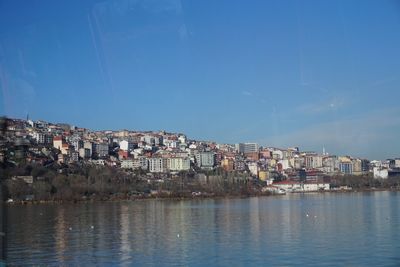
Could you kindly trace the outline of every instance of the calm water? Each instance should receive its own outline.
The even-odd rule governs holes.
[[[8,207],[8,262],[17,265],[97,265],[174,266],[259,266],[263,265],[284,266],[290,265],[393,266],[400,266],[400,193],[386,192],[375,193],[315,194],[295,194],[283,196],[240,199],[197,200],[190,201],[148,200],[144,201],[84,204],[12,206]]]

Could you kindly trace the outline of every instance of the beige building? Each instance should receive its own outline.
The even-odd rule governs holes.
[[[352,160],[353,168],[353,174],[355,175],[359,175],[363,174],[362,169],[362,163],[360,159],[354,159]]]

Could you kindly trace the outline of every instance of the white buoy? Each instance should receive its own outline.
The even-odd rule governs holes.
[[[72,227],[69,227],[70,232],[72,229]]]
[[[180,236],[178,233],[177,235],[178,239]]]
[[[92,224],[91,229],[94,229],[94,226]]]

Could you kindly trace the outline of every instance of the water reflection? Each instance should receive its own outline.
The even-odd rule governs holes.
[[[400,264],[397,254],[400,249],[400,226],[399,193],[377,192],[371,193],[326,194],[295,194],[276,197],[182,201],[154,200],[127,202],[87,203],[80,204],[12,206],[8,209],[9,262],[16,265],[34,264],[55,265],[108,265],[118,263],[122,265],[200,265],[224,266],[229,265],[311,265],[318,266],[323,264],[334,265],[340,260],[345,265],[363,265]]]

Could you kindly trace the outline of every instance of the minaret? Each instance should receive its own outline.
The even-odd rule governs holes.
[[[322,153],[325,157],[326,153],[325,148],[323,145],[323,151],[322,149],[323,153]]]

